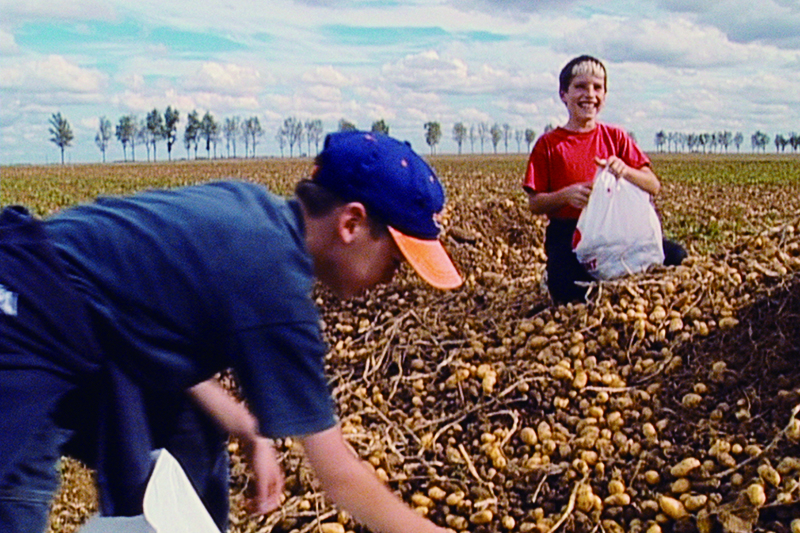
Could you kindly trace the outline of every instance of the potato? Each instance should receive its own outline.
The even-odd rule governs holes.
[[[492,521],[494,516],[492,511],[488,509],[486,509],[473,513],[470,517],[470,523],[477,525],[483,525],[488,524]]]
[[[658,500],[659,506],[663,513],[674,520],[679,520],[689,516],[684,506],[680,501],[670,497],[661,495]]]
[[[672,467],[670,470],[671,475],[678,478],[685,477],[692,471],[697,468],[701,466],[701,462],[697,459],[693,457],[689,457],[684,459],[680,462]]]
[[[345,533],[345,526],[337,522],[326,522],[319,525],[320,531],[322,533]]]
[[[758,508],[763,506],[766,502],[766,496],[765,491],[763,485],[758,483],[754,483],[749,486],[746,490],[746,494],[750,502],[753,506]]]
[[[766,482],[776,487],[780,485],[781,481],[781,476],[774,468],[767,464],[762,464],[757,469],[759,476]]]

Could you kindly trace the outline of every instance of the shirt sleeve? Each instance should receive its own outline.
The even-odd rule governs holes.
[[[273,438],[307,435],[333,427],[337,421],[328,383],[324,374],[324,356],[326,348],[317,322],[296,322],[236,332],[232,347],[235,352],[232,356],[233,366],[251,410],[259,421],[261,434]]]
[[[528,161],[525,177],[522,185],[523,189],[529,190],[535,192],[550,192],[550,184],[548,158],[547,153],[548,149],[542,137],[535,144]]]
[[[649,157],[642,151],[630,135],[620,129],[621,138],[619,142],[619,157],[631,167],[636,169],[640,169],[651,164]]]

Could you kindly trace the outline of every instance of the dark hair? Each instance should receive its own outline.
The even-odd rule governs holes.
[[[295,192],[296,197],[300,200],[309,215],[315,218],[324,216],[328,214],[337,207],[345,203],[340,197],[326,188],[319,185],[310,179],[303,179],[296,185]]]
[[[577,74],[576,67],[585,63],[588,63],[600,67],[603,71],[604,83],[607,87],[607,72],[603,63],[598,59],[589,55],[581,55],[569,61],[562,69],[559,76],[559,92],[563,93],[567,92],[572,81]]]
[[[295,186],[295,195],[312,218],[320,218],[326,216],[336,208],[348,202],[325,187],[320,185],[311,179],[303,179]],[[371,234],[376,239],[388,232],[387,225],[378,218],[372,215],[368,206],[365,206],[370,223]]]

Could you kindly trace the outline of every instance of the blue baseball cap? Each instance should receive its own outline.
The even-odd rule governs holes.
[[[406,259],[423,279],[435,287],[445,289],[456,288],[462,283],[462,279],[439,240],[441,227],[437,219],[444,205],[445,197],[442,186],[430,166],[412,150],[411,145],[378,132],[345,131],[327,134],[322,150],[316,159],[317,165],[311,178],[318,184],[332,191],[345,201],[356,201],[365,205],[371,216],[387,225],[392,236]]]

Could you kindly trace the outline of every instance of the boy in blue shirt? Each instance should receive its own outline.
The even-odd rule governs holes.
[[[333,500],[374,531],[441,530],[403,505],[349,450],[341,434],[323,370],[325,351],[318,312],[310,296],[316,279],[344,299],[392,278],[402,261],[408,261],[424,280],[441,289],[456,288],[462,280],[438,239],[437,215],[445,204],[443,190],[430,167],[404,143],[376,133],[346,132],[328,135],[311,179],[300,182],[292,199],[279,198],[257,184],[220,182],[168,190],[148,191],[128,198],[106,198],[65,210],[42,222],[17,207],[0,212],[0,423],[0,526],[13,531],[40,531],[45,527],[50,498],[59,480],[54,466],[63,452],[74,454],[97,469],[102,512],[111,515],[139,514],[153,449],[165,447],[179,460],[220,528],[225,529],[227,514],[227,458],[224,447],[226,434],[239,436],[255,476],[254,511],[265,512],[278,506],[283,479],[269,438],[298,436],[322,485]],[[212,377],[225,368],[234,369],[252,413],[233,401]]]

